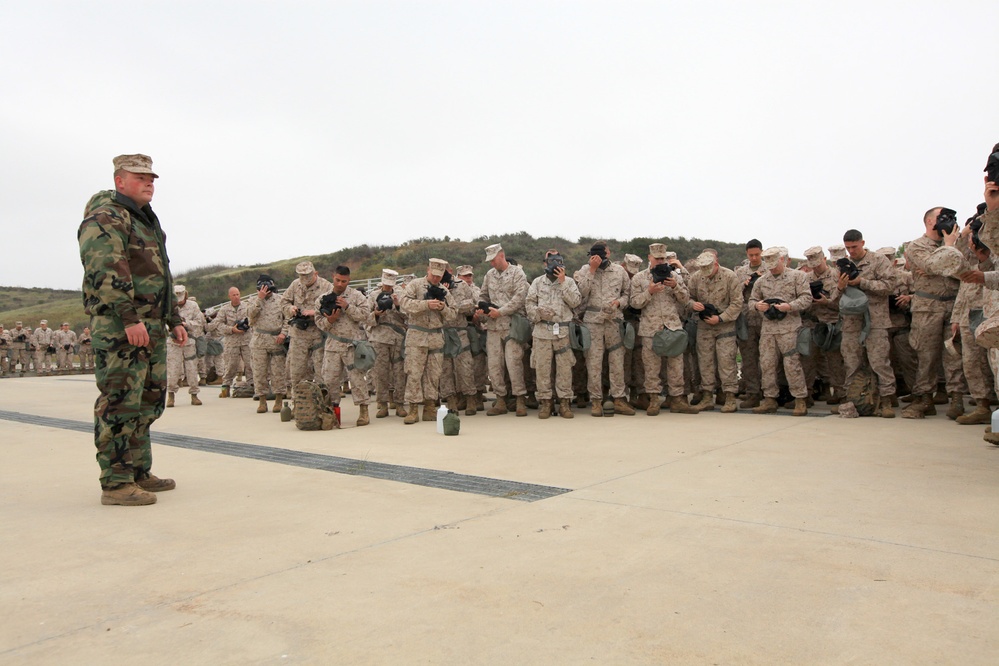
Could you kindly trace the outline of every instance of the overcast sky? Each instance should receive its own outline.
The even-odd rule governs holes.
[[[119,153],[151,154],[159,178],[153,206],[166,228],[174,273],[209,264],[249,264],[333,251],[358,244],[394,244],[424,236],[462,238],[517,231],[567,237],[683,236],[787,246],[795,257],[810,245],[839,243],[846,228],[860,228],[872,249],[910,240],[922,234],[921,215],[933,205],[949,205],[965,220],[982,197],[982,173],[989,150],[999,138],[999,55],[993,35],[999,23],[999,1],[720,2],[414,2],[215,2],[61,2],[0,0],[0,248],[0,285],[79,288],[82,275],[75,236],[86,200],[96,191],[113,187],[111,159]]]

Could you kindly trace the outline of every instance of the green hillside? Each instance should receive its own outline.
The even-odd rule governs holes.
[[[402,273],[425,274],[428,258],[437,257],[447,260],[454,266],[469,264],[474,266],[478,283],[490,266],[484,260],[484,247],[501,242],[508,258],[517,259],[531,280],[542,272],[541,259],[549,248],[559,248],[572,272],[585,263],[589,247],[597,239],[586,237],[573,241],[558,237],[535,238],[525,232],[482,237],[469,241],[448,238],[420,238],[395,246],[357,246],[326,254],[300,257],[251,266],[205,266],[175,275],[175,283],[183,284],[204,308],[227,301],[227,290],[234,285],[244,293],[255,291],[256,278],[261,273],[270,274],[280,288],[286,287],[295,277],[295,265],[302,260],[311,260],[323,276],[328,278],[334,267],[342,264],[350,267],[354,279],[377,277],[382,268],[392,268]],[[34,328],[42,317],[48,320],[53,328],[67,320],[78,333],[86,324],[80,291],[0,287],[0,323],[11,329],[17,319]],[[718,250],[722,265],[732,267],[744,260],[744,245],[711,240],[661,237],[657,238],[635,238],[624,242],[608,238],[613,261],[620,261],[627,252],[647,259],[649,243],[663,242],[684,261],[694,258],[706,247]]]

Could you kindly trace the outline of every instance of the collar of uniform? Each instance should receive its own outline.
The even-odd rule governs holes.
[[[147,204],[145,207],[140,208],[135,201],[120,192],[115,191],[115,201],[119,204],[129,209],[129,211],[135,215],[138,215],[144,222],[150,222],[153,216],[151,207]]]

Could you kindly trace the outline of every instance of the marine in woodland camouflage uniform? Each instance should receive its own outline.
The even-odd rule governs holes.
[[[263,405],[263,411],[267,411],[266,400],[269,389],[275,394],[274,412],[279,412],[288,393],[286,364],[287,354],[284,342],[288,336],[288,325],[281,307],[280,298],[276,293],[274,281],[266,274],[261,274],[257,280],[257,297],[250,302],[246,309],[246,315],[251,326],[251,335],[250,346],[254,380],[254,397],[258,402],[258,413]]]
[[[324,343],[322,333],[316,326],[314,305],[316,298],[332,289],[332,284],[317,274],[311,261],[303,261],[296,265],[296,272],[299,277],[281,294],[281,302],[284,315],[288,319],[301,314],[305,329],[293,323],[289,328],[291,342],[288,355],[288,366],[292,388],[301,380],[321,376]]]
[[[796,347],[798,331],[802,328],[800,314],[811,305],[812,299],[808,278],[805,273],[787,267],[787,250],[781,247],[771,247],[764,251],[762,258],[766,272],[755,282],[748,305],[762,314],[772,306],[786,316],[779,319],[763,317],[760,341],[761,380],[764,393],[764,401],[757,407],[753,409],[754,413],[772,413],[777,411],[778,405],[776,399],[779,392],[777,380],[778,365],[783,359],[783,366],[795,404],[793,415],[802,416],[807,414],[807,399],[808,391]],[[781,303],[767,304],[766,299],[779,299]]]
[[[702,392],[708,393],[697,406],[699,411],[713,410],[716,372],[720,378],[722,390],[725,394],[725,403],[720,411],[727,413],[736,412],[738,407],[736,399],[738,384],[736,321],[743,308],[742,284],[735,272],[719,265],[716,252],[705,251],[698,257],[696,263],[699,270],[691,276],[689,286],[689,306],[697,317],[697,335],[696,342]],[[700,315],[707,305],[713,305],[719,314],[706,317]]]
[[[629,286],[630,294],[628,299],[632,307],[642,311],[637,336],[640,342],[645,372],[644,391],[648,394],[649,406],[646,410],[647,415],[658,415],[662,404],[662,392],[661,367],[665,359],[667,370],[667,393],[670,398],[669,408],[672,412],[697,413],[697,409],[690,405],[685,392],[683,355],[662,358],[653,350],[653,337],[665,328],[679,331],[682,327],[682,314],[689,300],[689,292],[679,271],[675,271],[665,280],[653,279],[653,269],[667,262],[667,250],[665,244],[655,243],[649,246],[649,267],[635,275]]]
[[[516,397],[516,416],[526,416],[526,398],[527,388],[524,370],[525,345],[509,337],[512,320],[515,315],[526,316],[525,302],[529,284],[522,268],[508,262],[500,243],[486,247],[486,259],[492,266],[485,275],[478,299],[494,304],[488,311],[478,310],[479,318],[487,330],[487,355],[489,370],[489,380],[497,399],[486,415],[492,416],[507,413],[505,373],[509,374],[512,394]]]
[[[423,405],[423,421],[436,421],[435,406],[438,397],[444,341],[443,325],[452,308],[449,293],[445,293],[444,299],[426,299],[429,286],[439,287],[447,264],[444,260],[431,258],[426,276],[412,280],[405,288],[400,300],[400,307],[407,316],[408,328],[405,343],[405,363],[407,379],[405,394],[407,414],[404,424],[414,424],[420,419],[419,406]]]
[[[762,261],[762,243],[756,239],[752,239],[746,243],[747,262],[735,268],[736,274],[743,286],[743,296],[744,302],[743,315],[747,324],[748,334],[747,339],[738,341],[741,358],[741,381],[746,397],[738,406],[743,409],[753,408],[759,405],[762,397],[759,350],[762,325],[762,317],[759,311],[749,307],[748,303],[751,292],[750,283],[754,276],[762,275],[765,271]]]
[[[369,389],[366,374],[354,366],[356,343],[367,339],[364,327],[370,314],[370,307],[364,294],[350,286],[350,269],[346,266],[338,266],[333,270],[331,290],[317,297],[313,305],[316,312],[315,320],[318,327],[325,335],[325,347],[322,377],[328,388],[332,404],[339,406],[342,382],[349,377],[353,403],[360,408],[356,426],[364,426],[369,424],[368,406],[369,402]],[[320,311],[322,298],[328,294],[335,294],[337,307],[328,313]]]
[[[603,359],[606,352],[610,393],[616,414],[634,415],[635,411],[625,399],[626,388],[624,378],[624,352],[622,336],[623,311],[629,304],[630,279],[623,267],[610,261],[610,251],[605,241],[598,241],[591,246],[589,261],[573,275],[582,297],[583,322],[589,328],[591,339],[590,347],[585,353],[588,391],[591,402],[591,416],[603,416],[603,388],[602,381]],[[646,385],[652,371],[646,362]]]
[[[154,191],[150,157],[142,155],[123,155],[114,159],[116,190],[100,191],[88,201],[78,233],[81,260],[84,271],[82,290],[85,310],[90,316],[96,362],[95,377],[100,394],[95,404],[95,438],[102,490],[102,504],[149,505],[157,499],[149,491],[171,490],[176,485],[171,479],[160,479],[151,474],[152,457],[149,430],[152,423],[162,414],[165,396],[166,372],[165,338],[170,330],[182,341],[186,336],[174,297],[163,230],[149,204]]]
[[[572,369],[575,359],[571,352],[569,341],[569,326],[572,321],[574,308],[580,305],[582,298],[574,280],[566,276],[566,270],[563,263],[548,270],[548,259],[552,256],[562,257],[557,250],[553,249],[545,253],[546,272],[535,279],[530,285],[525,302],[527,317],[533,324],[532,336],[533,340],[530,362],[536,373],[537,390],[536,395],[539,401],[539,419],[549,418],[553,412],[552,367],[554,362],[555,388],[559,401],[559,414],[565,418],[572,418],[571,401],[573,397],[572,384]]]
[[[388,416],[390,396],[395,396],[396,415],[406,417],[403,395],[406,381],[403,353],[403,343],[406,333],[406,317],[399,307],[400,297],[397,289],[398,271],[383,268],[380,287],[368,294],[369,317],[367,324],[367,336],[375,351],[375,364],[372,370],[372,375],[377,406],[376,418],[383,418]],[[391,304],[387,309],[380,307],[378,297],[386,293],[391,299]]]
[[[41,320],[39,327],[37,327],[32,335],[32,343],[35,349],[34,355],[35,361],[35,371],[39,376],[46,375],[50,375],[52,371],[52,364],[55,359],[54,331],[47,326],[47,320]]]
[[[53,343],[56,348],[56,352],[58,363],[58,372],[61,374],[67,374],[73,371],[73,358],[75,354],[75,347],[77,343],[77,335],[71,330],[68,322],[64,322],[61,326],[59,330],[54,332],[53,337]]]
[[[178,304],[178,311],[182,319],[182,324],[189,334],[183,342],[174,337],[167,338],[167,407],[173,407],[175,395],[179,387],[180,376],[185,376],[192,405],[198,406],[202,404],[197,395],[199,391],[199,372],[196,339],[204,335],[205,319],[197,302],[188,296],[186,289],[183,285],[175,285],[174,291]]]
[[[239,289],[234,286],[228,289],[229,301],[220,307],[209,328],[221,334],[223,341],[223,352],[224,372],[220,397],[228,397],[229,389],[233,384],[242,367],[248,383],[253,383],[252,356],[250,347],[251,337],[250,331],[241,329],[236,325],[248,319],[247,306],[242,300]]]

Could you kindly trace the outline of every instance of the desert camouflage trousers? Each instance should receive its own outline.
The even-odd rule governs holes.
[[[843,357],[845,377],[842,386],[844,395],[847,388],[853,381],[857,373],[867,366],[878,376],[879,395],[888,396],[896,394],[896,384],[894,372],[890,364],[890,342],[887,329],[871,328],[863,345],[859,341],[860,331],[843,331],[840,351]]]
[[[554,387],[558,398],[572,399],[574,396],[572,388],[572,369],[575,362],[575,357],[570,346],[568,337],[552,339],[542,339],[534,338],[530,358],[530,366],[535,370],[536,382],[536,398],[540,400],[553,399],[552,381],[553,373],[552,365],[554,360]]]
[[[382,403],[389,402],[390,390],[399,402],[403,402],[403,395],[406,383],[405,365],[402,356],[403,345],[401,340],[397,343],[370,342],[375,351],[375,364],[372,370],[372,378],[376,401]]]
[[[354,367],[355,348],[351,345],[347,347],[333,350],[329,349],[325,350],[321,376],[328,389],[332,403],[337,406],[340,402],[342,385],[345,379],[349,378],[353,403],[357,405],[369,405],[369,387],[366,374]]]
[[[437,400],[439,393],[439,386],[443,363],[442,346],[432,349],[426,346],[419,346],[407,343],[405,349],[405,372],[407,378],[405,388],[405,403],[418,404],[428,400]],[[399,392],[396,388],[395,398],[399,402]]]
[[[11,347],[9,354],[9,366],[12,373],[19,362],[21,366],[21,372],[27,372],[30,361],[30,355],[28,351],[22,347]]]
[[[994,378],[989,366],[988,350],[975,343],[970,326],[965,325],[960,328],[960,334],[963,370],[970,394],[976,400],[984,400],[994,390]]]
[[[738,393],[738,371],[736,356],[738,348],[734,324],[726,327],[699,325],[697,330],[696,349],[699,368],[701,390],[712,393],[716,390],[716,376],[720,381],[722,390],[727,393]]]
[[[35,372],[40,375],[43,374],[50,374],[52,370],[53,356],[55,355],[47,353],[43,350],[37,350],[34,355],[35,365]]]
[[[908,390],[914,385],[918,369],[916,354],[909,341],[910,327],[889,328],[888,332],[891,348],[891,363],[897,377],[901,376]]]
[[[590,347],[585,353],[587,377],[587,388],[591,400],[602,400],[603,395],[602,382],[603,358],[606,351],[610,392],[610,397],[615,398],[625,397],[624,362],[624,350],[621,334],[621,326],[619,321],[613,320],[608,322],[586,324],[590,331],[591,337]],[[649,383],[649,376],[653,374],[658,375],[659,365],[652,368],[645,362],[646,387]],[[645,358],[643,351],[643,363]]]
[[[311,380],[315,377],[321,377],[324,351],[324,340],[321,332],[316,326],[312,326],[304,331],[297,331],[291,337],[287,361],[287,365],[292,387],[296,386],[301,380]]]
[[[89,370],[94,368],[94,353],[92,345],[81,345],[79,356],[82,370]]]
[[[60,347],[61,348],[57,348],[57,368],[61,371],[69,371],[73,369],[73,360],[74,352],[72,347],[68,350],[66,350]]]
[[[458,328],[457,332],[461,343],[461,352],[454,358],[443,357],[442,362],[442,372],[440,384],[440,395],[443,400],[457,393],[464,395],[473,395],[476,391],[473,358],[471,354],[467,330]]]
[[[653,336],[637,337],[641,344],[641,351],[645,372],[644,392],[653,395],[661,394],[663,389],[662,368],[664,361],[666,365],[666,373],[667,395],[672,396],[680,396],[685,394],[683,354],[672,357],[661,357],[653,349]]]
[[[505,373],[509,373],[511,389],[511,393],[515,396],[526,395],[527,391],[524,369],[524,345],[511,339],[507,338],[509,331],[499,331],[489,330],[487,337],[487,355],[489,382],[497,397],[504,397],[507,393]]]
[[[796,349],[797,339],[797,331],[777,334],[760,334],[760,351],[759,349],[761,381],[764,397],[777,398],[779,393],[778,380],[778,366],[783,360],[783,367],[789,386],[790,391],[795,398],[806,398],[809,394],[801,364],[800,356]]]
[[[162,415],[165,403],[166,371],[165,328],[161,322],[144,321],[150,337],[149,347],[136,347],[129,345],[120,321],[114,317],[91,317],[96,365],[95,378],[100,394],[95,403],[94,414],[95,418],[94,429],[101,486],[105,488],[141,478],[150,472],[152,461],[149,429],[152,423]]]
[[[957,392],[966,393],[966,387],[962,373],[963,369],[960,357],[944,353],[943,342],[950,334],[950,312],[929,312],[921,311],[912,313],[912,318],[909,341],[916,353],[917,361],[917,375],[912,390],[914,395],[931,394],[937,385],[939,367],[942,358],[947,393]]]
[[[198,360],[195,341],[190,337],[183,346],[173,343],[173,338],[169,338],[167,345],[167,389],[169,393],[176,393],[179,387],[180,377],[185,377],[188,386],[188,390],[191,395],[196,395],[199,391],[199,375]]]
[[[747,340],[739,340],[738,345],[741,357],[741,381],[744,385],[744,389],[747,394],[756,395],[760,394],[762,386],[761,373],[761,359],[760,355],[761,345],[761,327],[750,324],[748,328],[748,335]]]
[[[247,383],[253,384],[253,368],[251,347],[248,341],[247,344],[225,344],[222,356],[224,368],[224,374],[222,384],[224,386],[232,386],[235,379],[238,376],[241,366],[246,378]]]
[[[10,370],[10,363],[8,359],[8,346],[0,346],[0,374],[7,374]]]
[[[266,396],[269,390],[276,394],[289,395],[287,381],[287,370],[286,365],[287,355],[283,345],[262,343],[255,340],[251,345],[251,364],[253,371],[253,376],[257,378],[254,384],[254,398],[258,398],[262,395]]]

